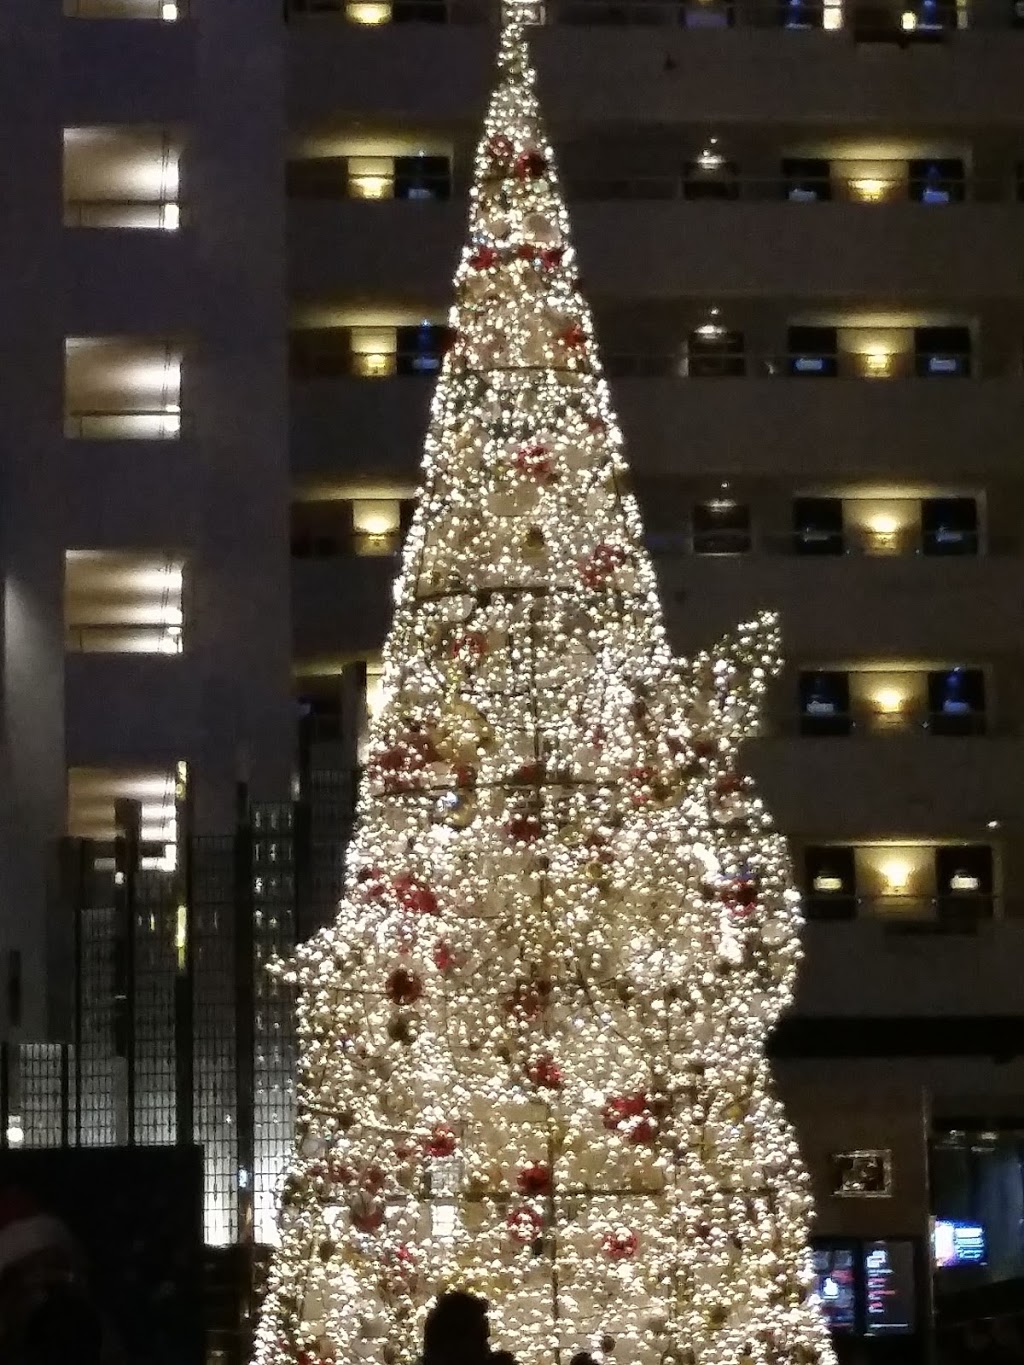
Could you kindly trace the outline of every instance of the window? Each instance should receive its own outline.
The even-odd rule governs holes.
[[[449,158],[444,155],[397,156],[394,160],[394,194],[396,198],[406,200],[449,200],[451,193],[451,168]]]
[[[970,373],[971,340],[969,328],[963,326],[917,327],[914,332],[915,368],[918,377],[943,377],[966,376]]]
[[[124,439],[174,439],[181,434],[181,382],[183,355],[180,344],[139,337],[72,337],[65,341],[65,435],[70,438],[103,440]]]
[[[844,736],[850,734],[852,727],[849,678],[845,672],[801,672],[798,679],[800,715],[800,734],[812,736]]]
[[[890,1197],[892,1193],[892,1152],[887,1149],[871,1149],[830,1153],[830,1163],[832,1174],[832,1192],[834,1196],[845,1198],[879,1198]]]
[[[982,670],[957,667],[952,669],[929,672],[927,680],[928,696],[928,727],[931,734],[959,736],[984,733],[986,716],[985,689],[985,678]]]
[[[728,498],[719,498],[696,504],[693,510],[693,549],[696,554],[732,554],[748,552],[751,548],[751,524],[749,507]]]
[[[445,0],[394,0],[392,7],[392,18],[394,22],[420,22],[443,23],[447,21],[447,8]]]
[[[831,497],[802,497],[794,500],[793,511],[794,549],[797,554],[808,555],[837,555],[845,552],[843,499]]]
[[[804,871],[805,877],[804,906],[808,919],[823,920],[847,920],[855,917],[857,908],[857,892],[854,848],[847,846],[816,846],[806,848],[804,854]]]
[[[738,198],[739,191],[736,165],[716,152],[712,143],[696,159],[687,163],[684,168],[683,197],[687,200],[734,200]]]
[[[783,197],[792,202],[819,202],[831,200],[832,195],[830,162],[824,159],[808,158],[786,158],[782,162]]]
[[[819,28],[823,27],[823,7],[822,0],[780,0],[779,11],[779,22],[782,27],[793,30]]]
[[[68,550],[65,556],[64,608],[66,649],[70,653],[139,653],[177,655],[184,649],[184,564],[180,557],[172,556],[161,559],[139,553],[92,550]]]
[[[965,192],[964,167],[960,159],[911,160],[909,164],[909,193],[912,200],[925,204],[946,204],[963,201]]]
[[[338,674],[322,676],[312,676],[302,679],[296,702],[299,723],[300,749],[318,741],[340,741],[343,737],[343,717],[344,713],[342,677]]]
[[[921,503],[922,552],[926,555],[978,555],[979,544],[977,503],[973,497],[924,498]]]
[[[710,322],[689,333],[686,344],[686,372],[689,377],[701,378],[714,377],[741,377],[745,374],[744,338],[741,332],[728,330]]]
[[[807,326],[791,326],[788,330],[788,371],[790,375],[801,377],[835,377],[838,372],[838,342],[837,329],[833,327]]]
[[[938,847],[935,852],[935,868],[938,918],[942,922],[954,925],[962,922],[969,925],[980,918],[990,918],[994,910],[993,889],[994,885],[993,858],[991,847],[971,843],[967,845]]]
[[[443,326],[426,322],[417,325],[398,327],[395,332],[397,348],[396,359],[396,372],[400,375],[431,375],[439,372],[447,341],[447,329]]]
[[[64,225],[73,227],[177,230],[180,221],[179,184],[180,140],[164,129],[106,126],[68,128],[63,132]]]
[[[289,336],[289,371],[292,378],[297,379],[344,376],[351,374],[355,359],[349,330],[343,327],[303,329],[291,332]]]
[[[957,0],[917,0],[916,4],[907,4],[902,14],[912,16],[913,22],[904,19],[904,29],[908,34],[929,35],[957,27]]]

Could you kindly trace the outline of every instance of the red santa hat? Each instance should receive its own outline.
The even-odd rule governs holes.
[[[22,1261],[40,1252],[58,1249],[71,1250],[72,1240],[69,1231],[59,1219],[40,1211],[29,1195],[18,1189],[0,1190],[0,1277]]]

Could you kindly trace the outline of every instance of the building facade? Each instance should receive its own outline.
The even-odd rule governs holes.
[[[177,1095],[173,1120],[95,1119],[94,1142],[220,1135],[223,1216],[207,1184],[210,1241],[239,1236],[237,1185],[257,1178],[224,1133],[252,1119],[259,1055],[286,1075],[288,1055],[257,1040],[287,1034],[284,1004],[262,1013],[217,1084],[204,1085],[249,1026],[236,998],[238,952],[251,967],[329,914],[359,749],[436,371],[496,30],[483,0],[7,0],[0,14],[4,293],[0,547],[3,576],[0,1028],[12,1052],[67,1089],[88,1045],[108,1093],[124,1049],[114,1035],[127,923],[132,971],[151,975],[154,1029],[190,1029],[194,1070],[153,1069],[153,1095]],[[1022,761],[1021,607],[1024,399],[1024,103],[1024,10],[1013,0],[554,0],[536,5],[535,55],[591,302],[678,648],[688,652],[764,605],[781,611],[789,666],[748,761],[792,846],[810,918],[798,1007],[777,1036],[778,1067],[818,1185],[821,1236],[868,1258],[877,1239],[911,1245],[923,1301],[930,1216],[987,1223],[989,1274],[1019,1273],[1024,1072]],[[264,1117],[266,1189],[288,1140],[286,1088]],[[238,908],[238,827],[272,872]],[[297,880],[272,882],[297,813],[302,834]],[[35,1131],[15,1102],[25,1141],[70,1141],[66,1123]],[[220,876],[242,947],[217,935]],[[287,912],[258,918],[260,888],[272,884]],[[75,988],[85,960],[97,963],[91,994]],[[284,839],[278,855],[257,834],[263,819]],[[183,960],[191,986],[174,1006]]]

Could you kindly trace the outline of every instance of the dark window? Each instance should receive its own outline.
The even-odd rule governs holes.
[[[689,333],[686,344],[687,372],[690,377],[742,377],[745,371],[744,340],[742,332],[726,330],[711,324]]]
[[[971,344],[969,328],[960,326],[950,327],[928,327],[916,328],[914,333],[916,374],[923,377],[967,376],[970,372],[970,360]]]
[[[963,162],[957,159],[911,160],[909,164],[909,193],[913,201],[929,204],[943,204],[963,201],[965,189]]]
[[[826,672],[802,672],[799,676],[800,730],[802,735],[821,736],[846,736],[851,730],[849,679],[845,672]]]
[[[787,158],[782,161],[783,194],[786,199],[796,202],[826,201],[831,199],[831,169],[829,160],[808,158]]]
[[[738,197],[737,169],[735,163],[714,157],[708,157],[689,162],[684,167],[683,195],[686,200],[734,200]]]
[[[929,498],[921,501],[922,550],[925,555],[977,555],[979,546],[977,505],[973,497]]]
[[[350,332],[344,328],[323,328],[294,331],[289,336],[289,370],[292,377],[298,379],[339,376],[350,374],[352,361]]]
[[[436,374],[440,367],[447,341],[447,330],[444,326],[426,323],[415,326],[405,326],[396,328],[397,355],[396,360],[396,370],[399,375]]]
[[[805,377],[834,377],[838,371],[838,350],[837,329],[829,327],[793,326],[788,329],[788,371],[791,375]]]
[[[286,191],[289,196],[301,198],[342,198],[348,195],[348,175],[346,159],[341,157],[328,158],[314,158],[289,162],[286,169]]]
[[[788,29],[804,29],[821,28],[823,24],[823,0],[780,0],[778,13],[780,25]]]
[[[928,692],[929,730],[938,735],[966,735],[983,733],[985,728],[985,678],[982,670],[958,668],[928,672]]]
[[[735,18],[733,6],[725,0],[694,0],[683,5],[680,15],[680,20],[686,28],[721,28],[734,26]]]
[[[806,497],[794,499],[793,511],[794,549],[796,553],[807,555],[832,555],[844,553],[844,524],[843,503],[841,498]]]
[[[972,844],[937,848],[935,854],[935,862],[938,916],[941,921],[954,924],[962,922],[968,924],[979,918],[990,918],[993,912],[993,896],[994,882],[992,849],[986,845]]]
[[[392,6],[391,17],[393,22],[429,22],[444,23],[447,17],[445,0],[395,0]]]
[[[957,22],[956,0],[918,0],[908,10],[916,17],[916,27],[907,35],[911,38],[916,34],[928,34],[947,29],[956,29]]]
[[[696,504],[693,511],[693,550],[699,554],[731,554],[747,552],[751,547],[750,511],[748,506],[723,498]]]
[[[820,846],[806,848],[804,854],[805,885],[804,890],[804,906],[808,919],[839,920],[854,918],[857,910],[855,860],[854,848],[847,846]]]
[[[451,194],[451,169],[449,159],[444,156],[402,156],[394,158],[394,194],[396,199],[413,200],[448,200]]]

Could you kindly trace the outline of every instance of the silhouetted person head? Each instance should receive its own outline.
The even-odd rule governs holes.
[[[505,1350],[490,1353],[490,1365],[518,1365],[514,1354]]]
[[[570,1365],[596,1365],[595,1361],[590,1353],[586,1351],[579,1351],[570,1358]]]
[[[488,1305],[486,1300],[466,1292],[454,1291],[441,1296],[427,1315],[424,1327],[423,1365],[481,1365],[488,1357],[489,1326],[487,1317]]]

